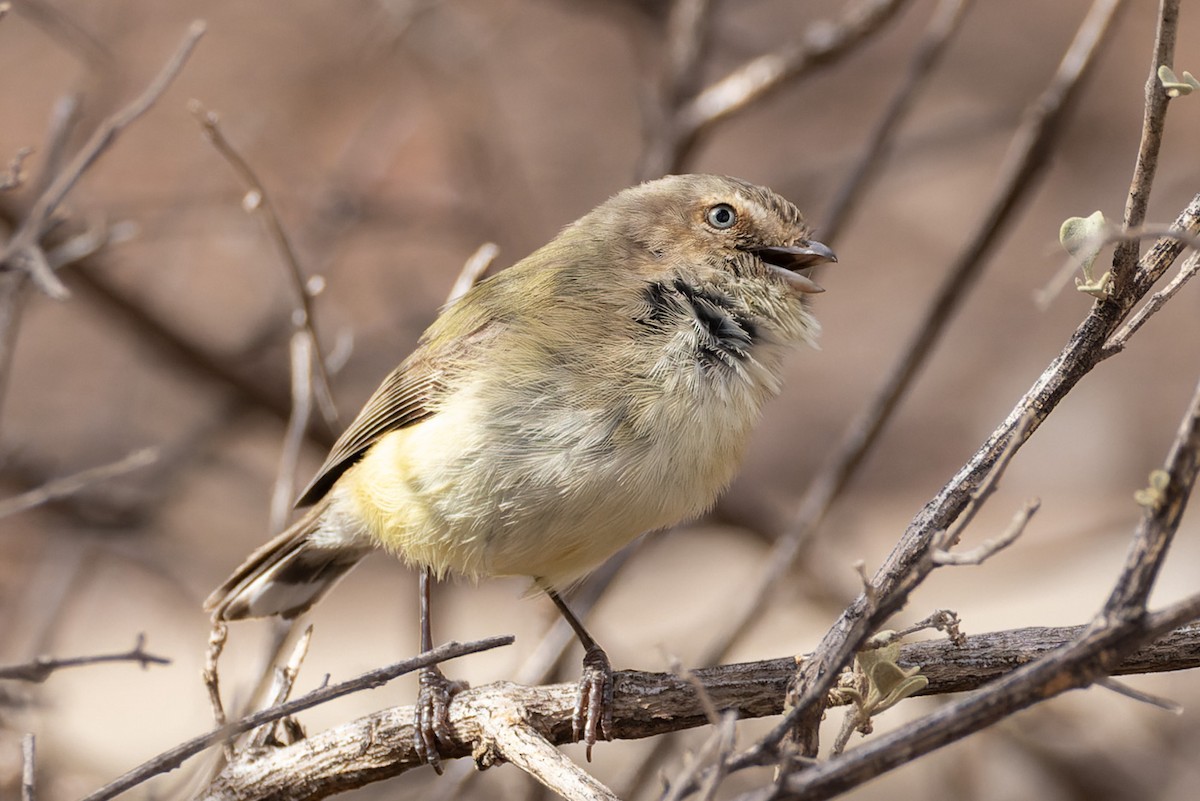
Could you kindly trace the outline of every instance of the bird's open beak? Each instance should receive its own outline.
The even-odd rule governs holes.
[[[804,293],[819,293],[825,290],[805,274],[803,275],[798,271],[824,263],[837,262],[836,254],[827,246],[817,241],[810,241],[802,245],[792,246],[774,246],[758,248],[754,252],[781,276],[795,290]]]

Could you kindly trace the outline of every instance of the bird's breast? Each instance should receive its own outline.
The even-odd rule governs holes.
[[[415,563],[470,576],[533,575],[556,587],[580,577],[642,533],[703,513],[732,478],[762,404],[778,388],[778,353],[749,319],[730,314],[720,297],[675,288],[637,321],[608,326],[606,335],[581,336],[560,344],[544,340],[512,344],[520,363],[507,362],[501,342],[490,364],[468,371],[431,417],[380,441],[357,468],[366,480],[356,498],[377,539]]]

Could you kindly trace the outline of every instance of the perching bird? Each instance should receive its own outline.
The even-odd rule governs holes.
[[[432,648],[428,609],[431,577],[453,573],[469,577],[528,575],[552,598],[585,647],[584,672],[575,713],[575,735],[593,745],[598,735],[608,738],[613,680],[607,657],[557,594],[639,535],[697,516],[710,507],[732,478],[764,402],[779,391],[782,358],[793,345],[813,342],[819,328],[808,309],[807,295],[823,290],[799,271],[837,258],[811,235],[796,207],[771,191],[737,179],[705,175],[668,176],[624,190],[563,230],[554,240],[515,265],[482,282],[443,310],[410,356],[387,377],[337,443],[298,502],[311,509],[283,533],[253,553],[206,602],[216,620],[300,615],[373,548],[384,548],[421,571],[421,648]],[[447,707],[455,688],[435,666],[421,671],[416,745],[422,757],[440,771],[438,740],[448,737]]]

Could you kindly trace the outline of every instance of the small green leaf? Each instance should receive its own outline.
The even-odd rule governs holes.
[[[1170,481],[1170,475],[1165,470],[1157,469],[1150,473],[1148,487],[1138,490],[1134,494],[1135,500],[1139,505],[1156,512],[1162,505],[1165,499],[1165,493]]]
[[[1077,217],[1070,217],[1061,224],[1059,235],[1060,242],[1070,255],[1078,260],[1084,276],[1082,280],[1076,279],[1076,289],[1102,299],[1110,295],[1112,277],[1108,272],[1098,278],[1093,277],[1092,267],[1105,241],[1110,226],[1101,211],[1097,211],[1085,218]]]
[[[1161,65],[1157,72],[1159,80],[1168,96],[1173,98],[1187,95],[1196,90],[1200,90],[1200,82],[1190,72],[1184,71],[1181,78],[1177,77],[1168,65]]]

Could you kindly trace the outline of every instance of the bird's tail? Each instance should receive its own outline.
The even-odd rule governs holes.
[[[205,606],[215,620],[224,621],[275,615],[290,618],[301,614],[314,604],[369,551],[369,547],[350,544],[326,544],[313,535],[319,531],[328,503],[324,501],[317,504],[285,531],[252,553],[234,573],[207,598]]]

